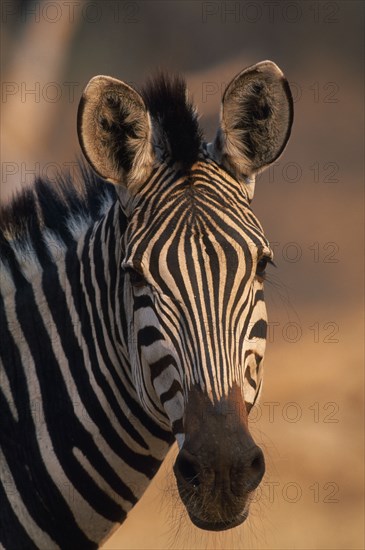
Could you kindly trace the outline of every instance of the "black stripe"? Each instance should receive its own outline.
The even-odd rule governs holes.
[[[18,517],[17,517],[8,501],[2,484],[0,482],[0,544],[7,550],[37,550],[37,546],[33,542],[23,527]],[[10,486],[9,493],[12,489]]]
[[[202,227],[203,241],[203,245],[208,256],[211,273],[214,274],[213,288],[211,288],[205,271],[203,268],[204,262],[202,247],[198,246],[198,261],[201,266],[202,283],[204,298],[202,310],[205,306],[208,322],[207,328],[208,332],[207,338],[213,340],[216,336],[216,346],[218,349],[217,366],[223,366],[223,350],[227,341],[227,325],[223,326],[222,321],[219,316],[219,309],[218,305],[221,298],[221,285],[222,281],[221,264],[222,260],[219,257],[218,252],[215,248],[211,238],[208,238],[205,227]],[[227,301],[231,294],[231,290],[238,264],[236,252],[228,245],[233,253],[229,267],[227,266],[227,275],[225,279],[223,295],[223,310],[227,308]],[[218,243],[222,246],[225,255],[227,256],[228,250],[225,243]],[[211,296],[212,290],[214,293],[213,312],[211,308]],[[219,374],[217,371],[216,375],[223,379],[223,373],[221,368]],[[211,380],[212,387],[215,387],[214,382],[214,373],[212,373]]]
[[[251,373],[249,367],[248,367],[245,372],[245,377],[248,382],[252,388],[256,390],[257,386],[256,381],[251,377]]]
[[[249,335],[249,339],[257,338],[264,339],[266,338],[267,330],[267,324],[266,320],[261,319],[257,321],[256,321],[251,330]]]
[[[169,389],[165,392],[161,394],[160,399],[161,402],[164,406],[164,403],[170,400],[175,397],[178,392],[184,393],[183,392],[183,391],[180,383],[175,379]]]
[[[70,214],[70,208],[61,197],[54,186],[52,186],[40,179],[35,181],[35,191],[37,195],[39,206],[41,210],[42,220],[45,226],[52,228],[52,232],[68,246],[72,244],[74,240],[66,222]],[[34,237],[39,238],[39,234],[32,232],[32,241]]]
[[[254,406],[258,398],[260,391],[260,389],[262,384],[262,380],[260,380],[259,385],[256,392],[254,400],[252,404],[252,408]]]
[[[263,359],[263,357],[257,353],[255,352],[254,356],[255,354],[256,367],[256,371],[257,373],[260,366],[261,362]]]
[[[156,378],[166,369],[170,366],[172,365],[175,367],[177,366],[174,357],[169,354],[164,356],[158,360],[150,364],[151,379],[152,383],[153,383]]]
[[[152,326],[146,326],[138,331],[137,342],[139,352],[142,346],[147,347],[160,340],[165,340],[162,334],[156,327]]]
[[[254,310],[254,305],[251,300],[252,300],[252,292],[248,293],[248,294],[246,299],[240,308],[238,313],[239,317],[246,308],[248,304],[249,309],[245,318],[241,333],[239,337],[239,346],[238,346],[240,350],[245,347],[245,342],[247,337],[247,333],[249,326],[251,322],[251,317]]]
[[[143,295],[139,296],[135,296],[134,298],[133,307],[134,311],[138,311],[139,309],[148,308],[152,307],[152,302],[150,297],[146,295]]]
[[[264,301],[264,291],[261,289],[260,289],[256,291],[254,299],[254,303],[255,305],[260,301]]]

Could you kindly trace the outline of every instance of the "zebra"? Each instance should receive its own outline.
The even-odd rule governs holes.
[[[264,475],[265,458],[248,430],[248,415],[261,391],[267,321],[263,290],[266,265],[273,262],[273,253],[260,223],[251,210],[256,175],[278,158],[289,139],[293,116],[291,89],[281,70],[269,60],[244,69],[227,85],[222,98],[220,124],[214,141],[206,143],[182,76],[162,73],[149,80],[141,92],[114,78],[99,75],[90,80],[80,100],[77,123],[79,141],[86,161],[80,161],[78,174],[63,174],[54,183],[40,178],[1,209],[0,228],[1,278],[0,309],[0,425],[0,549],[98,548],[123,521],[142,496],[175,440],[179,451],[173,468],[180,497],[194,526],[215,532],[239,526],[247,517],[252,494]]]

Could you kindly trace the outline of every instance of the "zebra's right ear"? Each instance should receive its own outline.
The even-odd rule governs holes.
[[[77,126],[80,145],[86,158],[96,172],[104,179],[116,184],[123,184],[129,188],[135,183],[141,183],[149,175],[153,162],[150,118],[143,100],[139,93],[125,83],[114,78],[103,76],[97,76],[91,79],[84,91],[79,105]]]

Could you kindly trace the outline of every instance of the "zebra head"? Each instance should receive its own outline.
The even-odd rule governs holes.
[[[248,414],[260,394],[267,322],[263,291],[266,264],[272,261],[273,254],[262,228],[250,207],[257,173],[275,161],[284,149],[290,133],[293,108],[289,86],[280,69],[273,62],[265,61],[243,71],[232,80],[223,94],[220,125],[215,140],[209,144],[204,143],[195,110],[187,98],[184,81],[177,77],[171,80],[161,75],[140,94],[122,81],[102,76],[94,77],[86,88],[79,109],[79,137],[84,154],[96,172],[105,179],[116,184],[121,207],[128,220],[121,244],[123,293],[121,297],[128,321],[128,353],[133,381],[141,403],[156,422],[172,430],[180,446],[174,469],[180,495],[194,524],[203,529],[222,530],[239,525],[247,517],[250,497],[262,478],[265,466],[262,451],[254,442],[248,428]]]

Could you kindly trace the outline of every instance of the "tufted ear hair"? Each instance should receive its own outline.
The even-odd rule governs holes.
[[[288,83],[280,69],[272,61],[263,61],[244,70],[237,75],[226,88],[222,101],[220,128],[212,147],[212,156],[237,178],[248,185],[249,195],[253,196],[254,175],[276,160],[284,149],[290,134],[293,118],[293,101]]]
[[[103,178],[113,183],[122,184],[129,188],[134,184],[143,182],[149,174],[153,163],[152,140],[152,132],[150,118],[143,100],[139,93],[125,83],[114,78],[103,76],[97,76],[91,79],[84,91],[78,109],[78,133],[80,145],[86,158],[96,172]]]

